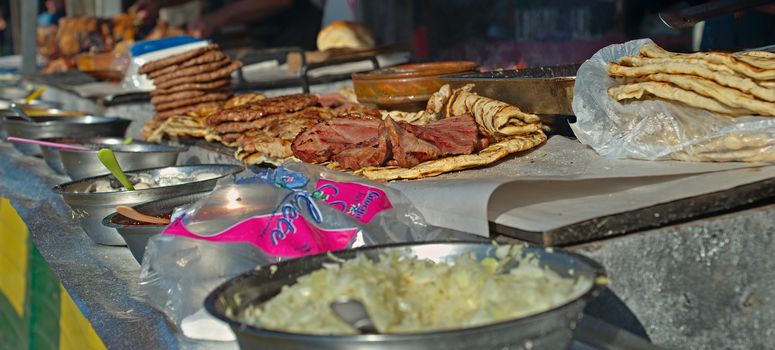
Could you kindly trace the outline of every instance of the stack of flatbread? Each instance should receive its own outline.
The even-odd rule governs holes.
[[[156,111],[155,120],[164,121],[174,116],[184,115],[188,112],[218,108],[232,96],[231,81],[231,74],[242,66],[241,61],[233,61],[221,51],[217,45],[212,44],[199,48],[190,50],[177,55],[150,62],[142,66],[138,72],[146,75],[154,82],[155,88],[151,95],[151,101]]]
[[[642,99],[652,97],[679,102],[694,107],[729,116],[757,115],[764,116],[775,116],[775,54],[767,52],[755,51],[736,54],[717,52],[703,52],[684,54],[668,52],[655,44],[651,43],[641,46],[640,55],[623,56],[618,63],[609,63],[607,68],[609,75],[619,78],[621,84],[608,89],[608,95],[617,100]]]

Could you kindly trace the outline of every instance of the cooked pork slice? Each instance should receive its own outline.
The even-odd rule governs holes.
[[[390,146],[385,123],[381,123],[379,130],[379,134],[376,139],[372,139],[344,150],[334,155],[333,160],[339,163],[343,168],[355,170],[372,166],[383,166],[390,157]]]
[[[442,155],[449,155],[470,154],[477,150],[479,145],[478,126],[474,118],[471,115],[465,114],[458,116],[445,118],[427,125],[417,125],[406,123],[397,123],[401,128],[434,145],[441,151]]]
[[[318,163],[329,161],[335,155],[346,149],[373,139],[377,140],[381,121],[377,119],[367,119],[356,117],[341,117],[320,123],[302,132],[295,138],[291,147],[295,156],[305,162]]]
[[[384,122],[392,149],[393,158],[399,167],[409,168],[425,161],[439,158],[442,153],[439,148],[407,131],[400,126],[391,118],[386,118]]]

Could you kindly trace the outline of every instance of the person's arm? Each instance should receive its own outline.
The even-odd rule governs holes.
[[[293,4],[293,0],[241,0],[228,5],[213,13],[197,18],[188,25],[189,34],[198,37],[209,37],[216,29],[229,24],[236,23],[241,23],[265,20],[288,8]]]
[[[158,17],[159,10],[166,7],[174,6],[190,2],[192,0],[138,0],[129,8],[133,11],[136,12],[141,19],[148,21],[152,20]]]

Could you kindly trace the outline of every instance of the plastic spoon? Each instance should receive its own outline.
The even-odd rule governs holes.
[[[362,334],[377,334],[379,333],[365,307],[360,301],[348,297],[344,297],[334,300],[330,305],[330,307],[336,316],[357,330]]]
[[[45,92],[46,88],[44,87],[39,87],[29,95],[26,97],[24,101],[25,105],[29,105],[32,101],[37,99],[38,98]]]
[[[113,175],[127,190],[131,191],[135,190],[133,185],[128,179],[118,163],[112,150],[105,148],[99,150],[97,154],[99,159],[102,163]]]
[[[93,151],[95,149],[88,147],[75,145],[58,143],[24,138],[10,136],[6,138],[10,142],[15,142],[33,144],[41,146],[51,147],[60,149],[73,150],[89,151]]]
[[[23,108],[15,103],[11,103],[8,108],[17,116],[29,122],[35,122],[32,118],[27,115]]]
[[[169,219],[153,216],[141,213],[137,211],[133,208],[126,206],[116,206],[116,212],[131,219],[142,222],[166,225],[170,223]]]

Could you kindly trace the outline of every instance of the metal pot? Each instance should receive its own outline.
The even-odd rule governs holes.
[[[126,243],[132,254],[139,264],[143,262],[142,261],[147,243],[151,236],[161,233],[167,225],[161,225],[146,223],[139,223],[120,214],[114,212],[103,219],[102,222],[104,226],[116,229]],[[141,213],[153,216],[162,216],[170,214],[175,210],[175,208],[191,204],[209,195],[207,192],[203,192],[154,201],[132,207]]]
[[[248,272],[229,280],[209,294],[205,302],[205,309],[217,318],[229,324],[236,335],[241,349],[265,349],[288,350],[313,349],[361,350],[412,349],[440,350],[471,349],[567,349],[571,346],[574,329],[588,300],[597,295],[607,279],[603,268],[595,262],[583,256],[561,251],[547,251],[542,248],[529,246],[524,252],[536,254],[539,264],[569,278],[584,278],[590,281],[588,290],[582,295],[548,311],[522,318],[482,326],[445,331],[409,334],[392,334],[332,336],[290,333],[259,328],[240,322],[246,306],[259,304],[267,301],[280,292],[283,286],[293,284],[298,278],[322,267],[324,263],[334,262],[328,253],[311,256],[276,264],[277,269],[265,268]],[[416,243],[369,247],[361,249],[333,252],[338,259],[352,259],[358,254],[363,254],[375,260],[379,255],[395,251],[435,261],[444,261],[472,251],[479,260],[495,255],[494,245],[488,243],[455,242],[451,243]]]
[[[35,122],[29,122],[17,117],[4,117],[5,128],[8,136],[12,136],[33,139],[39,139],[61,137],[124,137],[131,120],[114,117],[92,116],[40,116],[35,118]],[[26,155],[42,155],[42,149],[36,145],[13,143],[15,148]]]
[[[203,164],[203,165],[180,166],[130,171],[126,175],[148,174],[152,176],[192,176],[204,173],[216,173],[217,177],[205,180],[188,182],[176,185],[157,187],[132,191],[101,192],[91,193],[85,192],[93,183],[97,182],[114,180],[112,175],[96,176],[59,185],[51,189],[56,193],[62,195],[64,200],[72,209],[73,215],[90,238],[96,243],[106,245],[125,245],[123,238],[119,235],[115,228],[103,226],[102,221],[105,217],[115,211],[115,207],[119,205],[132,206],[156,200],[188,194],[212,191],[219,179],[243,171],[244,167],[235,165]]]

